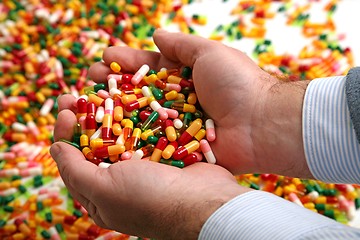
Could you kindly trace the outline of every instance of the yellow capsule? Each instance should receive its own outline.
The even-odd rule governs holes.
[[[188,103],[194,105],[195,105],[197,101],[197,97],[196,93],[192,92],[193,93],[189,93],[187,100]]]
[[[121,66],[116,62],[111,62],[110,66],[111,70],[115,72],[115,73],[119,73],[121,70]]]
[[[103,98],[96,96],[98,95],[93,94],[89,94],[88,97],[88,101],[95,104],[97,107],[101,106],[104,100]]]
[[[308,209],[314,209],[315,208],[315,204],[311,202],[307,202],[309,203],[304,203],[303,206]]]
[[[318,204],[326,204],[327,200],[326,196],[319,196],[316,200],[315,198],[315,203]]]
[[[171,91],[165,94],[165,96],[166,100],[170,101],[171,100],[177,99],[178,95],[178,92],[175,90],[171,90]]]
[[[282,196],[283,194],[283,188],[279,186],[275,189],[274,194],[278,196]]]
[[[157,79],[158,81],[158,78],[156,74],[152,74],[148,76],[145,76],[144,78],[145,82],[149,84],[153,83],[154,84]]]
[[[41,92],[37,92],[35,95],[36,99],[39,103],[44,103],[46,99],[46,97]]]
[[[89,138],[86,134],[82,134],[80,137],[80,145],[81,147],[85,147],[89,146]]]
[[[112,131],[115,136],[119,136],[122,132],[122,128],[120,124],[118,123],[114,123],[112,126]]]
[[[194,135],[195,139],[199,141],[204,138],[206,134],[206,130],[204,129],[200,129],[195,135],[195,137]]]
[[[166,79],[168,76],[168,74],[166,70],[162,71],[159,71],[157,74],[157,78],[163,80],[161,79]]]

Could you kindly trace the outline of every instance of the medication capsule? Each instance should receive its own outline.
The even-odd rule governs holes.
[[[130,142],[130,145],[129,149],[127,149],[126,143],[125,146],[127,150],[136,150],[137,148],[137,146],[140,140],[141,134],[141,129],[139,128],[134,128],[133,133],[131,138],[129,138]]]
[[[177,129],[181,129],[183,126],[183,122],[179,119],[177,118],[173,120],[174,127]]]
[[[170,142],[163,151],[162,153],[162,157],[165,159],[167,159],[171,158],[172,154],[174,153],[178,146],[178,143],[175,141],[171,142]]]
[[[99,106],[96,111],[95,118],[96,122],[98,123],[102,123],[103,121],[103,120],[105,113],[104,107],[100,106]]]
[[[17,218],[14,223],[15,223],[15,226],[16,224],[18,230],[26,236],[30,236],[32,231],[29,227],[22,219],[18,218]]]
[[[190,142],[183,146],[181,146],[173,153],[172,158],[176,160],[180,160],[184,158],[191,153],[195,151],[200,148],[200,143],[196,140],[194,140]]]
[[[149,88],[150,88],[151,91],[153,96],[154,96],[156,100],[161,100],[163,98],[163,94],[161,90],[157,88],[152,84],[151,84]]]
[[[177,137],[177,136],[173,123],[173,121],[168,119],[165,122],[165,131],[167,139],[171,142],[176,141]]]
[[[155,100],[150,103],[151,110],[152,108],[154,112],[155,111],[159,113],[159,118],[162,120],[166,120],[168,117],[168,115],[166,111],[160,104],[158,101]]]
[[[300,200],[296,194],[292,192],[292,193],[289,194],[288,197],[290,201],[295,203],[296,204],[300,206],[303,206],[302,202]]]
[[[81,147],[85,147],[89,146],[89,138],[86,134],[82,134],[80,137],[80,145]]]
[[[184,161],[184,166],[188,166],[197,162],[202,161],[200,160],[199,160],[196,154],[196,152],[192,152],[194,153],[191,153],[182,159],[183,163]]]
[[[0,160],[11,160],[15,159],[16,156],[15,153],[11,152],[0,152]]]
[[[96,96],[98,95],[93,94],[89,94],[88,97],[88,101],[93,103],[98,107],[102,106],[103,105],[105,100],[103,98]]]
[[[129,160],[131,158],[132,154],[132,152],[130,151],[125,151],[125,152],[121,154],[121,160]]]
[[[115,72],[115,73],[119,73],[121,70],[121,66],[116,62],[111,62],[110,66],[111,70]]]
[[[199,117],[198,119],[194,120],[190,125],[181,135],[178,140],[179,145],[184,145],[189,142],[191,141],[191,140],[200,129],[201,129],[202,125],[202,121]]]
[[[202,128],[203,129],[201,129],[195,134],[194,138],[199,141],[200,141],[204,138],[206,134],[206,130]]]
[[[114,144],[114,140],[110,139],[109,140],[105,140],[98,138],[90,140],[90,145],[91,149],[93,149],[94,151],[94,149],[109,145]]]
[[[177,98],[178,94],[178,92],[174,90],[167,92],[165,95],[166,100],[170,101],[171,100],[175,100]]]
[[[137,99],[126,104],[125,105],[125,110],[129,112],[130,112],[136,109],[140,109],[148,105],[149,104],[148,101],[148,97],[143,97],[138,99]]]
[[[196,109],[194,105],[189,104],[181,102],[174,102],[171,106],[171,108],[177,110],[177,111],[186,112],[195,113],[196,111]]]
[[[81,98],[80,97],[77,101],[77,112],[76,116],[78,120],[81,116],[85,116],[86,118],[87,112],[87,103],[85,99]]]
[[[161,155],[164,149],[166,148],[168,141],[166,137],[160,137],[156,145],[155,146],[154,150],[150,158],[150,161],[154,161],[159,162],[161,158]]]
[[[172,160],[162,159],[161,158],[160,163],[166,164],[168,165],[177,167],[182,168],[185,166],[184,162],[180,160],[176,161]]]
[[[178,84],[170,83],[166,83],[165,86],[166,87],[162,90],[166,91],[170,91],[175,90],[176,92],[180,92],[181,90],[181,86]]]
[[[149,136],[153,136],[160,132],[162,129],[161,125],[157,125],[153,127],[153,128],[145,130],[141,135],[141,139],[145,141],[147,140]]]
[[[174,75],[170,75],[167,79],[168,84],[169,83],[173,83],[178,84],[183,88],[187,87],[191,89],[193,88],[193,83],[187,80],[180,77]]]
[[[147,157],[151,155],[155,147],[153,144],[148,144],[145,146],[141,147],[141,151],[143,152],[143,157]]]
[[[123,118],[123,105],[120,99],[116,99],[114,102],[115,107],[114,108],[114,117],[115,121],[119,121],[120,122]]]
[[[203,139],[200,142],[200,146],[201,150],[203,153],[208,163],[214,164],[216,163],[216,159],[207,140]]]
[[[125,152],[125,146],[121,145],[109,145],[111,146],[106,146],[98,148],[94,150],[94,156],[98,158],[105,158],[110,156],[111,155],[121,154],[121,153]]]
[[[125,122],[125,125],[123,129],[124,139],[125,143],[127,140],[127,139],[131,137],[133,129],[133,122],[131,120],[127,119]]]
[[[92,114],[86,116],[85,121],[86,131],[85,131],[87,136],[90,138],[96,131],[97,125],[95,118],[96,117]]]
[[[102,137],[104,140],[111,139],[112,135],[112,124],[113,118],[111,114],[105,114],[103,121],[102,128]]]
[[[139,149],[135,151],[132,155],[130,159],[131,160],[141,160],[144,154],[142,150],[140,149]]]
[[[214,141],[216,138],[214,122],[212,119],[208,119],[205,121],[206,135],[206,139],[210,142]]]
[[[122,128],[120,124],[118,123],[113,123],[112,128],[112,132],[114,136],[119,136],[122,132]]]
[[[197,100],[197,98],[196,93],[192,92],[190,93],[189,94],[187,99],[187,103],[194,105],[196,104]]]
[[[96,105],[94,103],[88,102],[87,105],[87,115],[92,115],[90,114],[95,115],[96,113]]]
[[[122,104],[126,105],[126,104],[134,101],[138,99],[137,95],[135,94],[127,94],[129,95],[125,95],[121,97],[121,100]]]
[[[48,98],[43,105],[40,110],[40,116],[46,116],[52,109],[54,105],[55,101],[54,102],[53,98]]]
[[[97,84],[94,84],[96,85],[86,87],[84,88],[84,92],[86,95],[90,95],[90,94],[98,92],[100,90],[105,90],[106,88],[105,84],[101,83]]]
[[[157,111],[153,111],[150,115],[144,122],[141,127],[141,130],[144,131],[148,129],[158,118],[159,117],[159,113]],[[147,139],[142,139],[145,140]]]
[[[110,114],[112,117],[114,110],[114,103],[113,99],[109,98],[108,97],[105,101],[105,106],[104,108],[105,114]]]
[[[139,84],[140,82],[146,75],[150,69],[150,67],[146,64],[144,64],[144,65],[140,67],[140,68],[134,75],[131,80],[131,83],[135,86]]]
[[[168,115],[168,118],[174,119],[178,118],[179,114],[178,111],[177,111],[174,109],[164,108]]]

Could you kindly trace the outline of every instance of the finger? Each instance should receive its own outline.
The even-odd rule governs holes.
[[[76,116],[75,115],[71,110],[65,109],[58,114],[58,118],[55,124],[54,135],[54,139],[55,141],[59,141],[61,139],[65,139],[71,141],[73,134],[74,127],[77,122]]]
[[[61,176],[66,186],[73,190],[72,194],[76,195],[74,197],[82,200],[87,199],[92,200],[93,193],[92,189],[98,190],[102,183],[102,179],[98,177],[99,173],[102,169],[97,167],[96,165],[86,160],[83,155],[81,151],[70,145],[66,143],[61,142],[57,142],[52,145],[50,151],[52,156],[56,162]]]
[[[76,111],[76,107],[74,103],[75,103],[75,97],[73,95],[69,94],[64,94],[66,95],[59,96],[57,100],[58,104],[58,110],[59,112],[65,109],[68,109],[74,112]]]
[[[89,78],[98,83],[106,83],[107,81],[107,76],[112,73],[112,71],[109,67],[108,65],[107,65],[103,62],[98,62],[91,65],[90,69],[89,67],[89,72],[88,74]]]
[[[208,51],[212,49],[215,45],[219,45],[220,43],[213,41],[197,36],[188,34],[178,33],[171,33],[161,29],[158,29],[154,32],[153,37],[154,41],[157,46],[162,54],[169,59],[175,62],[180,62],[187,66],[193,67],[195,60]]]
[[[157,71],[163,67],[168,68],[172,68],[179,67],[179,62],[174,62],[166,58],[158,52],[153,51],[139,50],[128,47],[116,47],[112,47],[108,48],[104,51],[103,58],[105,64],[110,65],[111,62],[115,62],[119,63],[123,70],[121,71],[130,72],[135,72],[144,64],[148,64],[152,70],[153,69]]]

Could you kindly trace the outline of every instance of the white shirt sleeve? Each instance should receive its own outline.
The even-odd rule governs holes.
[[[326,182],[339,183],[360,183],[360,146],[357,140],[355,131],[351,120],[345,93],[345,77],[333,77],[317,79],[310,82],[306,91],[303,106],[303,139],[306,159],[311,172],[315,178]]]
[[[313,240],[322,239],[360,239],[360,230],[346,226],[322,215],[313,212],[284,199],[263,191],[250,191],[233,199],[218,209],[205,223],[200,232],[199,239],[204,240],[239,239],[309,239]],[[333,77],[313,80],[306,90],[303,107],[303,135],[306,159],[313,176],[322,181],[345,183],[360,183],[360,149],[350,117],[345,94],[345,77]]]

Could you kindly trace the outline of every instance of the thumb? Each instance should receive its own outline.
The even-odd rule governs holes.
[[[153,39],[155,43],[159,49],[161,53],[169,59],[176,62],[180,62],[187,66],[193,67],[196,60],[203,54],[207,52],[220,44],[220,43],[198,36],[188,34],[178,33],[171,33],[166,31],[162,29],[157,29],[153,35]]]
[[[98,176],[98,171],[102,170],[92,163],[86,160],[81,151],[70,145],[66,143],[62,142],[57,142],[52,145],[50,149],[50,153],[56,162],[61,176],[66,186],[84,196],[85,198],[90,199],[91,195],[91,190],[94,186],[94,184],[98,184],[100,179],[95,178]]]

